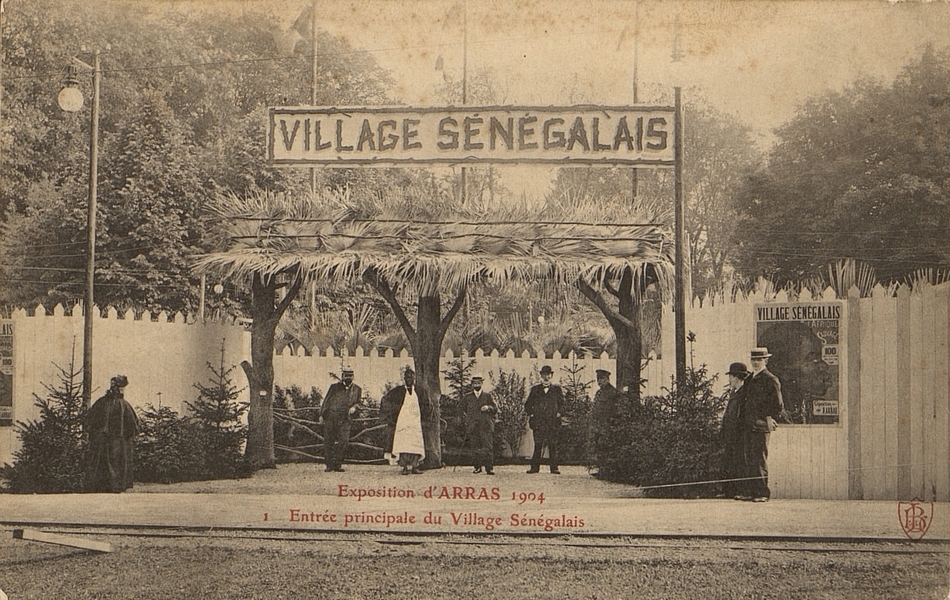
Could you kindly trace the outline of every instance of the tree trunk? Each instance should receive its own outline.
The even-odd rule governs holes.
[[[601,310],[614,332],[617,343],[616,370],[616,388],[621,389],[627,387],[632,399],[639,401],[642,366],[641,360],[642,334],[640,324],[640,303],[639,294],[634,294],[634,276],[629,268],[624,270],[617,290],[609,289],[610,293],[618,298],[617,310],[613,309],[601,295],[582,280],[577,280],[576,285],[583,295]]]
[[[642,357],[642,336],[640,322],[640,303],[638,295],[633,293],[633,276],[628,268],[622,276],[619,288],[618,313],[626,320],[622,321],[615,320],[611,323],[617,342],[617,372],[616,379],[618,390],[628,386],[631,397],[639,402],[641,389]]]
[[[441,301],[439,295],[419,297],[418,304],[416,334],[412,349],[417,380],[429,396],[432,407],[432,417],[423,425],[426,450],[425,469],[442,468],[441,445],[441,412],[440,408],[441,392],[440,356],[444,332],[442,328]]]
[[[281,317],[299,291],[302,280],[297,276],[281,302],[275,305],[275,293],[282,284],[278,284],[273,277],[266,280],[255,274],[252,281],[251,327],[251,362],[243,361],[241,365],[247,377],[250,393],[247,441],[244,454],[245,459],[252,469],[276,468],[274,445],[273,408],[274,371],[273,360],[276,329]]]

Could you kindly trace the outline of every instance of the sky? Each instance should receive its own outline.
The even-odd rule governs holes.
[[[944,48],[950,41],[950,2],[890,2],[883,0],[714,1],[544,0],[317,0],[320,27],[349,41],[355,47],[369,51],[396,79],[395,96],[408,105],[446,105],[435,93],[446,74],[461,79],[465,54],[469,76],[489,69],[498,86],[498,104],[565,105],[580,103],[621,105],[633,103],[635,65],[638,104],[671,104],[674,84],[682,87],[684,104],[701,99],[751,126],[756,144],[763,150],[775,141],[773,130],[794,116],[797,107],[807,99],[828,90],[841,91],[862,76],[888,83],[929,43]],[[312,0],[205,0],[200,6],[274,12],[289,27]],[[673,61],[674,49],[682,58]]]

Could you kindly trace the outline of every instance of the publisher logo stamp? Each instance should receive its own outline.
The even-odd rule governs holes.
[[[926,535],[932,521],[934,506],[934,502],[925,502],[916,497],[913,501],[900,501],[898,504],[898,515],[901,526],[906,535],[913,541],[918,541]]]

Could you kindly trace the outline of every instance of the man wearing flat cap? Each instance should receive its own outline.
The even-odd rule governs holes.
[[[744,486],[742,480],[745,476],[746,471],[743,450],[743,439],[740,421],[742,408],[745,398],[744,382],[750,374],[745,364],[741,362],[734,362],[729,367],[726,397],[727,403],[722,418],[720,437],[723,449],[721,476],[724,481],[722,488],[723,495],[728,498],[743,499]]]
[[[497,407],[490,393],[486,392],[482,389],[484,378],[477,374],[472,376],[471,389],[462,399],[462,404],[464,408],[465,432],[467,443],[474,456],[474,473],[480,473],[483,467],[488,475],[494,475],[493,466],[493,449],[494,421],[497,411]]]
[[[321,407],[320,415],[324,423],[325,471],[345,472],[342,466],[350,435],[351,421],[361,399],[362,392],[361,387],[353,383],[354,373],[352,368],[346,367],[341,370],[341,380],[331,385]]]
[[[596,476],[603,476],[605,460],[610,446],[611,434],[616,425],[615,420],[618,412],[617,399],[618,393],[616,389],[610,382],[611,372],[599,368],[595,373],[599,388],[594,396],[589,425],[589,446],[591,453],[591,460],[596,470],[591,472]]]
[[[559,475],[558,462],[558,438],[561,426],[561,407],[563,403],[563,392],[560,386],[551,383],[553,375],[553,369],[548,365],[544,365],[540,370],[541,382],[531,387],[525,405],[525,409],[534,438],[534,449],[528,474],[538,473],[544,447],[548,447],[550,463],[550,473]]]
[[[124,388],[129,384],[125,375],[116,375],[110,379],[110,386],[106,393],[93,404],[87,412],[84,421],[84,427],[89,439],[85,478],[86,491],[97,493],[110,492],[119,493],[133,487],[133,440],[140,430],[139,420],[133,408],[124,398]]]
[[[767,458],[769,433],[775,429],[775,420],[782,414],[783,404],[780,380],[765,367],[771,355],[766,347],[757,347],[752,349],[750,354],[752,373],[744,382],[745,397],[740,413],[740,425],[742,429],[746,477],[750,478],[744,494],[756,502],[767,502],[771,496],[768,481]]]

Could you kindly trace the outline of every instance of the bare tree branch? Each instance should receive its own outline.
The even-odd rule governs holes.
[[[623,316],[606,302],[601,295],[588,284],[579,278],[575,284],[579,291],[599,309],[609,321],[618,322],[629,328],[636,326],[630,320]]]
[[[453,304],[440,323],[439,332],[441,336],[445,335],[452,321],[460,309],[464,302],[467,288],[463,286],[458,293]]]
[[[397,299],[395,293],[395,287],[390,287],[388,283],[381,278],[377,270],[371,267],[365,270],[362,277],[364,281],[370,284],[387,302],[393,310],[394,314],[407,335],[409,339],[410,345],[415,346],[416,336],[416,332]]]

